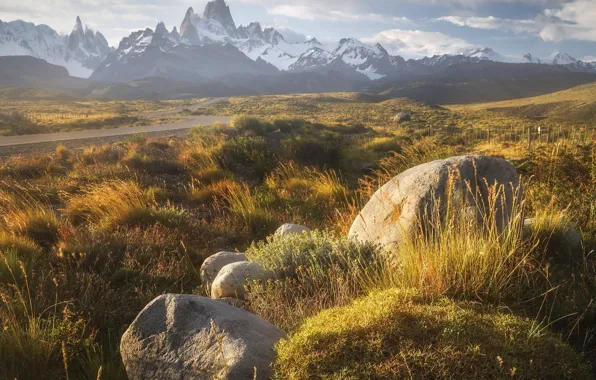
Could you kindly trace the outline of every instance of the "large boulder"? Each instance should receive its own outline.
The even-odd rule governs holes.
[[[241,309],[203,297],[187,295],[161,295],[144,308],[122,337],[120,350],[129,380],[147,380],[250,379],[254,378],[255,368],[258,379],[268,379],[271,375],[270,364],[274,358],[273,348],[278,341],[286,336],[284,332],[260,318]]]
[[[278,228],[275,233],[277,235],[300,234],[305,233],[310,235],[311,230],[307,227],[301,225],[286,223]]]
[[[222,268],[213,283],[211,289],[211,296],[215,299],[228,298],[245,299],[245,285],[251,281],[260,281],[264,283],[273,278],[273,274],[255,263],[249,262],[239,262],[230,264]]]
[[[213,282],[217,276],[220,270],[225,266],[232,263],[238,262],[247,261],[246,257],[244,253],[228,252],[223,251],[215,254],[207,258],[203,263],[200,270],[200,276],[202,284],[208,288],[210,288]]]
[[[517,171],[510,163],[502,159],[482,156],[462,156],[430,162],[410,169],[396,176],[375,193],[356,218],[349,232],[350,237],[355,238],[362,242],[372,243],[388,251],[394,251],[401,242],[419,232],[425,233],[430,231],[437,218],[444,218],[448,197],[454,210],[482,222],[492,203],[499,205],[494,216],[498,228],[502,229],[509,221],[514,201],[518,202],[521,194]],[[500,194],[492,200],[489,194],[496,194],[489,189],[499,187]]]

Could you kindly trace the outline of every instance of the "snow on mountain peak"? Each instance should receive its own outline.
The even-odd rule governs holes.
[[[525,55],[524,56],[522,60],[523,63],[527,63],[538,64],[542,63],[540,59],[536,57],[533,56],[533,55],[529,53]]]
[[[574,64],[578,62],[575,58],[571,57],[569,54],[560,52],[555,52],[551,57],[552,60],[552,64],[557,65],[561,65]]]

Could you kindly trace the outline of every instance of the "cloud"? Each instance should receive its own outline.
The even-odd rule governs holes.
[[[582,60],[582,61],[587,62],[596,62],[596,56],[585,56]]]
[[[435,19],[438,21],[446,21],[458,26],[464,26],[472,28],[490,30],[506,30],[517,34],[533,32],[537,31],[536,21],[532,20],[525,20],[503,19],[491,16],[487,17],[472,17],[450,16],[445,16]]]
[[[291,29],[281,25],[274,24],[272,25],[268,25],[265,27],[271,27],[275,29],[282,34],[285,40],[290,43],[298,43],[307,41],[310,37]]]
[[[462,39],[453,37],[439,32],[431,32],[416,30],[408,30],[394,29],[381,32],[376,34],[372,37],[360,39],[365,43],[372,44],[379,43],[385,47],[391,54],[403,56],[407,58],[418,58],[428,56],[447,54],[458,54],[475,46]]]
[[[489,30],[499,30],[517,34],[525,33],[539,36],[543,41],[557,42],[568,40],[596,41],[596,0],[574,0],[560,6],[560,8],[553,8],[547,9],[532,19],[507,19],[492,17],[475,17],[447,16],[439,17],[434,21],[445,21],[458,26]]]
[[[302,20],[313,21],[349,22],[357,22],[364,21],[386,23],[399,23],[410,22],[412,21],[404,17],[392,17],[374,13],[370,13],[350,12],[326,7],[303,5],[284,4],[275,6],[268,8],[268,13],[272,15],[289,17]]]

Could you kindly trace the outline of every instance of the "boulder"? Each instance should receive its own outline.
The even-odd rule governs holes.
[[[198,296],[169,294],[160,296],[146,306],[123,335],[120,346],[121,354],[129,380],[179,380],[220,379],[253,379],[255,371],[258,379],[268,379],[271,375],[270,364],[274,358],[274,345],[287,335],[273,325],[248,312],[221,302]]]
[[[241,300],[245,300],[245,285],[250,281],[259,281],[266,282],[273,278],[273,274],[255,263],[249,262],[236,262],[223,267],[213,282],[211,289],[211,295],[213,299],[228,298],[235,298]]]
[[[553,234],[549,230],[548,243],[550,254],[554,254],[554,258],[565,263],[572,261],[582,260],[584,251],[582,238],[578,231],[570,225],[566,225],[561,234]],[[536,223],[536,218],[529,218],[524,220],[524,226],[528,234],[532,233]]]
[[[202,284],[210,288],[217,275],[222,268],[227,265],[233,263],[238,262],[247,261],[246,257],[244,253],[228,252],[222,251],[211,256],[206,259],[201,267],[200,272],[200,276]]]
[[[411,117],[409,113],[405,111],[403,111],[399,113],[394,117],[394,122],[403,122],[410,121],[411,119]]]
[[[310,234],[311,230],[307,227],[300,225],[287,223],[279,227],[275,233],[277,235],[298,234],[305,233]]]
[[[502,159],[482,156],[461,156],[431,162],[410,169],[396,176],[375,193],[356,218],[348,235],[362,242],[372,243],[387,251],[394,251],[401,242],[412,237],[414,233],[428,233],[437,218],[444,218],[448,193],[453,195],[449,197],[453,209],[465,216],[475,218],[481,223],[488,210],[490,188],[496,185],[503,185],[496,204],[503,207],[497,207],[495,218],[500,230],[509,222],[514,201],[518,203],[521,193],[517,171],[510,163]]]

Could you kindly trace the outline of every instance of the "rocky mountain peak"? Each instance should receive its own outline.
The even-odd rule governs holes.
[[[203,14],[203,18],[207,20],[214,20],[219,22],[224,28],[230,32],[236,32],[236,26],[231,14],[230,8],[225,2],[225,0],[214,0],[207,3]]]
[[[165,36],[169,35],[169,33],[164,23],[163,22],[159,22],[156,27],[155,30],[155,34],[159,34]]]

